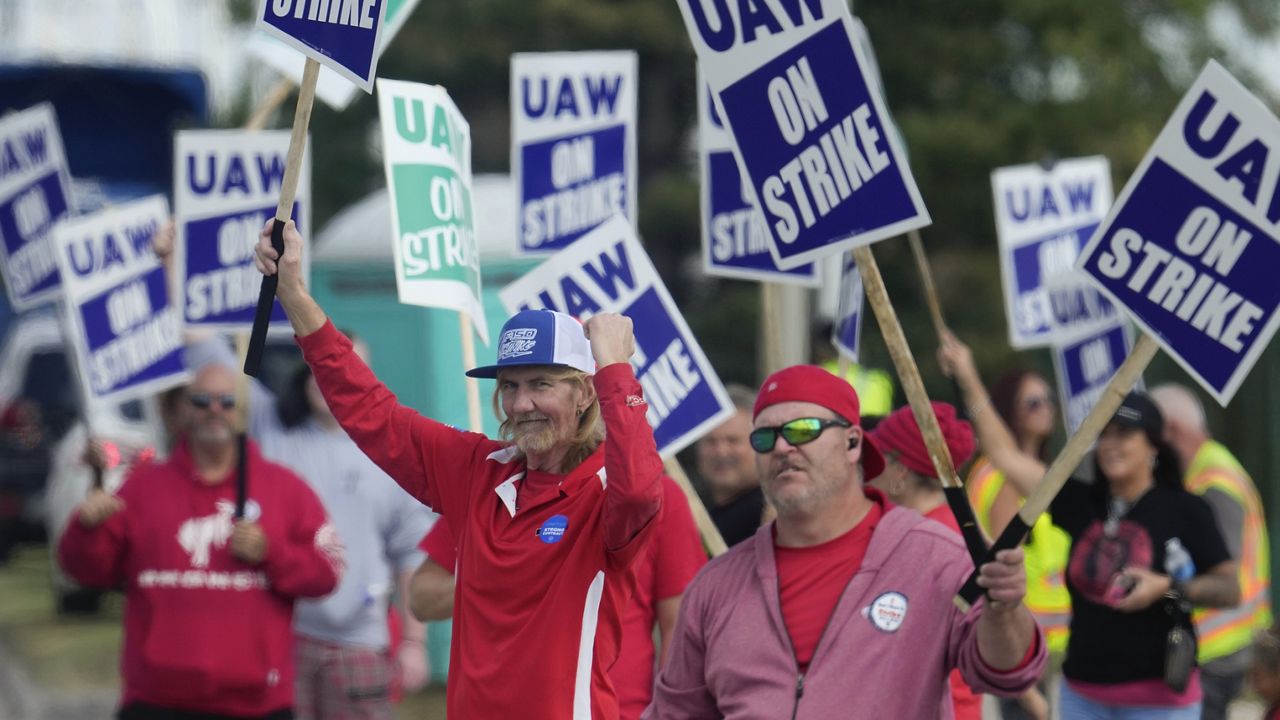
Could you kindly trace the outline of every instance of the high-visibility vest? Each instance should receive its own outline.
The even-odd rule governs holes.
[[[1043,513],[1030,530],[1030,541],[1024,546],[1027,592],[1024,601],[1044,630],[1049,651],[1056,654],[1065,652],[1069,635],[1071,608],[1070,596],[1065,584],[1065,574],[1069,559],[1071,540],[1068,534],[1053,523],[1048,513]],[[1004,476],[983,455],[974,464],[964,485],[980,526],[989,537],[996,537],[1003,528],[992,528],[990,512],[998,493],[1004,484]]]
[[[1187,469],[1185,482],[1188,490],[1199,496],[1211,490],[1219,491],[1241,506],[1243,520],[1241,528],[1219,528],[1225,537],[1236,532],[1240,535],[1240,557],[1236,558],[1242,601],[1238,607],[1229,609],[1196,609],[1193,614],[1199,641],[1198,660],[1201,664],[1236,652],[1249,646],[1255,633],[1270,626],[1272,619],[1269,597],[1269,542],[1260,498],[1252,481],[1244,469],[1225,447],[1216,441],[1208,440],[1199,449]]]
[[[851,362],[843,378],[853,386],[858,396],[861,416],[884,417],[893,411],[894,384],[890,374],[883,370],[865,367]],[[829,360],[820,366],[832,374],[839,376],[839,360]]]

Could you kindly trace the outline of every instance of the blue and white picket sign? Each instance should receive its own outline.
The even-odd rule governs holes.
[[[24,310],[57,299],[61,291],[57,261],[49,234],[54,224],[70,213],[70,175],[53,105],[45,103],[0,118],[0,266],[10,303],[16,310]]]
[[[638,60],[634,51],[517,53],[511,59],[511,92],[512,124],[511,165],[517,188],[517,236],[519,253],[527,255],[545,255],[564,248],[616,214],[624,215],[634,226],[637,220],[637,166],[636,157]]]
[[[732,415],[735,410],[722,385],[626,219],[616,216],[504,288],[499,295],[509,313],[532,308],[545,308],[560,311],[582,319],[601,312],[621,313],[633,319],[637,353],[631,359],[648,405],[647,417],[654,430],[658,451],[668,458]]]
[[[366,92],[371,93],[381,50],[380,37],[387,0],[263,0],[258,15],[257,27],[356,84]]]
[[[1196,80],[1123,190],[1115,206],[1083,252],[1079,263],[1112,299],[1129,310],[1140,325],[1224,406],[1231,398],[1280,325],[1280,288],[1275,269],[1280,266],[1280,121],[1216,62],[1211,61]]]
[[[177,230],[174,257],[181,281],[177,298],[187,325],[245,332],[252,328],[262,277],[253,263],[253,248],[268,220],[275,216],[287,159],[290,131],[186,130],[175,135],[174,195]],[[292,215],[304,238],[310,227],[310,147],[305,150]],[[277,299],[271,316],[272,330],[288,331],[289,323]],[[309,252],[303,252],[304,276],[309,277]]]
[[[273,67],[283,76],[296,79],[302,77],[306,58],[289,45],[263,33],[255,33],[249,38],[248,49],[258,59]],[[358,86],[348,79],[322,64],[316,82],[316,97],[333,109],[340,112],[346,109],[356,94]],[[410,16],[420,0],[386,0],[386,9],[379,39],[379,58]]]
[[[58,223],[52,235],[62,278],[66,326],[88,402],[121,401],[149,395],[187,381],[188,375],[183,362],[184,339],[181,313],[168,292],[165,270],[151,248],[152,236],[168,221],[169,211],[165,197],[157,195]]]
[[[690,37],[722,117],[733,139],[734,153],[763,214],[775,262],[786,270],[814,259],[926,226],[930,221],[899,141],[889,129],[889,114],[869,72],[869,62],[855,38],[852,19],[845,0],[776,0],[748,3],[695,0],[678,0]]]
[[[733,154],[732,140],[717,113],[709,91],[699,72],[699,142],[701,181],[700,197],[704,272],[708,275],[750,280],[816,286],[819,281],[815,264],[808,263],[789,270],[778,269],[771,253],[762,215],[751,199],[753,195],[748,185],[744,184]]]
[[[995,169],[992,174],[996,223],[1010,342],[1016,348],[1040,347],[1118,323],[1118,309],[1096,290],[1086,276],[1075,268],[1079,253],[1104,217],[1113,200],[1109,164],[1103,156],[1061,160],[1048,169],[1032,163]]]
[[[1103,390],[1132,350],[1133,340],[1131,326],[1125,317],[1118,322],[1102,330],[1092,330],[1054,345],[1052,353],[1067,436],[1071,438],[1097,402]],[[1140,379],[1135,387],[1141,387],[1142,383]]]
[[[861,275],[857,268],[852,253],[846,253],[843,259],[841,274],[837,314],[833,324],[831,342],[840,354],[855,363],[859,362],[860,340],[864,311],[864,291]]]

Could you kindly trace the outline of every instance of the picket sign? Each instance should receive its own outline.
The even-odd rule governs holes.
[[[255,33],[249,40],[248,49],[255,57],[273,68],[283,76],[259,105],[253,117],[257,118],[261,114],[263,123],[293,87],[295,78],[301,77],[306,57],[293,46],[264,33]],[[327,65],[322,65],[317,81],[316,96],[333,110],[341,112],[348,107],[361,87]],[[421,0],[386,0],[385,14],[378,39],[377,57],[381,57]],[[274,101],[274,93],[281,88],[282,98]],[[328,10],[332,12],[333,4]]]
[[[151,238],[167,219],[168,209],[164,196],[153,196],[59,223],[53,230],[52,237],[62,278],[64,324],[82,383],[86,407],[146,397],[184,382],[189,378],[182,362],[183,345],[181,313],[169,296],[164,269],[150,247]]]
[[[1163,348],[1225,406],[1270,340],[1280,319],[1280,283],[1275,283],[1273,270],[1280,262],[1280,121],[1216,62],[1210,61],[1185,95],[1081,255],[1080,266],[1110,298],[1127,311],[1144,330],[1097,402],[984,560],[1000,550],[1015,547],[1050,504],[1159,349]],[[973,573],[954,601],[965,609],[981,594]]]
[[[871,64],[857,38],[845,0],[793,0],[752,4],[677,0],[718,111],[733,139],[734,155],[762,214],[775,264],[787,270],[828,254],[889,237],[929,224],[929,218],[871,72]]]
[[[716,110],[709,89],[699,69],[698,77],[700,200],[703,270],[706,275],[737,279],[796,284],[814,288],[820,283],[816,263],[809,263],[783,271],[776,264],[770,251],[763,216],[755,205],[749,184],[744,183],[734,156],[732,140]]]
[[[55,223],[69,215],[71,179],[54,109],[50,102],[0,117],[0,271],[3,275],[10,303],[18,311],[25,310],[56,300],[61,293],[57,258],[50,235]]]
[[[256,28],[304,54],[308,59],[324,65],[371,94],[382,45],[380,39],[385,24],[383,16],[388,0],[342,0],[338,3],[321,0],[263,0],[257,16]],[[316,79],[311,79],[311,94],[315,92]]]
[[[1068,436],[1074,434],[1097,400],[1106,383],[1131,351],[1134,341],[1130,323],[1126,320],[1098,331],[1090,331],[1071,339],[1055,343],[1052,352],[1065,428]],[[1142,384],[1140,378],[1136,388],[1141,390]]]
[[[1110,167],[1104,156],[1059,160],[1047,169],[1035,163],[998,168],[991,175],[1003,286],[1011,345],[1016,348],[1043,347],[1118,323],[1118,309],[1099,293],[1075,266],[1081,251],[1109,210],[1112,198]]]
[[[603,52],[515,53],[511,59],[511,100],[512,124],[511,165],[517,193],[517,244],[520,255],[543,255],[560,250],[617,214],[626,217],[634,226],[637,220],[637,106],[638,58],[634,51]]]
[[[290,138],[289,131],[186,130],[176,133],[174,145],[174,177],[175,225],[174,262],[180,278],[177,294],[187,325],[226,331],[248,332],[252,326],[262,276],[253,265],[254,250],[265,223],[275,210],[286,172]],[[308,233],[311,206],[309,198],[310,174],[309,154],[305,150],[291,213],[300,231]],[[273,330],[288,329],[288,320],[278,303],[273,303],[270,326]],[[308,253],[304,253],[304,278],[309,272]]]

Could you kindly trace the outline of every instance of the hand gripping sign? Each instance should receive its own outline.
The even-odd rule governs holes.
[[[253,251],[265,222],[275,214],[284,174],[290,139],[289,131],[187,130],[176,133],[174,158],[176,239],[175,258],[181,280],[177,299],[188,325],[246,332],[252,326],[262,277],[253,265]],[[291,214],[301,231],[309,228],[310,155],[305,149]],[[271,327],[288,328],[288,322],[278,302],[272,304]]]
[[[263,0],[258,17],[258,27],[317,62],[328,67],[367,92],[372,92],[381,47],[379,43],[386,0]]]
[[[55,223],[69,214],[70,176],[53,106],[46,103],[0,118],[0,266],[10,302],[16,310],[25,310],[56,299],[61,291],[57,262],[49,233]]]
[[[545,254],[559,250],[618,213],[635,223],[637,218],[636,139],[637,57],[633,51],[560,53],[517,53],[511,59],[512,146],[511,163],[518,193],[517,228],[518,247],[523,254]]]
[[[637,351],[631,361],[648,405],[647,417],[653,429],[658,450],[665,458],[673,455],[733,414],[733,405],[626,219],[616,216],[499,292],[508,313],[530,308],[548,308],[581,318],[602,312],[618,312],[633,319]]]
[[[69,334],[87,398],[90,402],[117,401],[142,397],[185,382],[183,324],[180,311],[169,296],[164,269],[151,249],[152,236],[168,219],[168,206],[163,196],[153,196],[80,218],[64,221],[55,227],[53,237],[65,293],[64,311]]]
[[[718,114],[708,88],[699,73],[699,144],[701,183],[701,205],[704,272],[708,275],[742,279],[816,286],[818,282],[816,264],[810,263],[788,270],[778,269],[771,253],[763,218],[752,200],[753,193],[743,181],[733,154],[732,140]]]
[[[452,309],[467,314],[484,343],[489,341],[481,297],[481,284],[472,193],[470,127],[443,87],[378,79],[378,95],[386,173],[390,202],[397,287],[401,303]]]
[[[1119,311],[1075,268],[1079,253],[1105,216],[1112,199],[1109,163],[1103,156],[1058,161],[1050,170],[1034,164],[998,168],[992,174],[996,224],[1011,346],[1018,348],[1038,347],[1117,324]]]
[[[1113,301],[1127,309],[1144,331],[1089,413],[990,552],[1015,546],[1052,500],[1160,347],[1164,348],[1221,403],[1227,403],[1273,335],[1279,321],[1280,283],[1274,282],[1274,268],[1280,265],[1280,122],[1216,62],[1210,61],[1182,100],[1081,255],[1080,266]],[[961,608],[977,599],[981,591],[973,575],[956,599]]]
[[[750,3],[732,3],[727,0],[678,0],[686,25],[717,106],[733,139],[735,155],[762,212],[777,267],[789,269],[838,250],[861,245],[927,225],[929,219],[900,145],[889,127],[888,113],[869,75],[869,63],[854,38],[853,22],[844,0],[762,0]]]

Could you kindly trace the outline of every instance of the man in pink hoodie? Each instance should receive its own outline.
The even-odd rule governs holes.
[[[793,366],[766,378],[755,404],[751,439],[767,500],[777,509],[777,520],[705,567],[686,590],[667,665],[662,670],[646,719],[723,717],[732,720],[790,718],[952,718],[952,705],[946,677],[954,667],[975,691],[1014,696],[1035,682],[1047,658],[1041,631],[1021,601],[1026,591],[1021,549],[1003,552],[981,569],[980,582],[989,596],[964,613],[951,600],[973,567],[959,536],[911,511],[893,506],[863,481],[881,473],[885,461],[861,430],[858,399],[851,386],[816,366]]]

